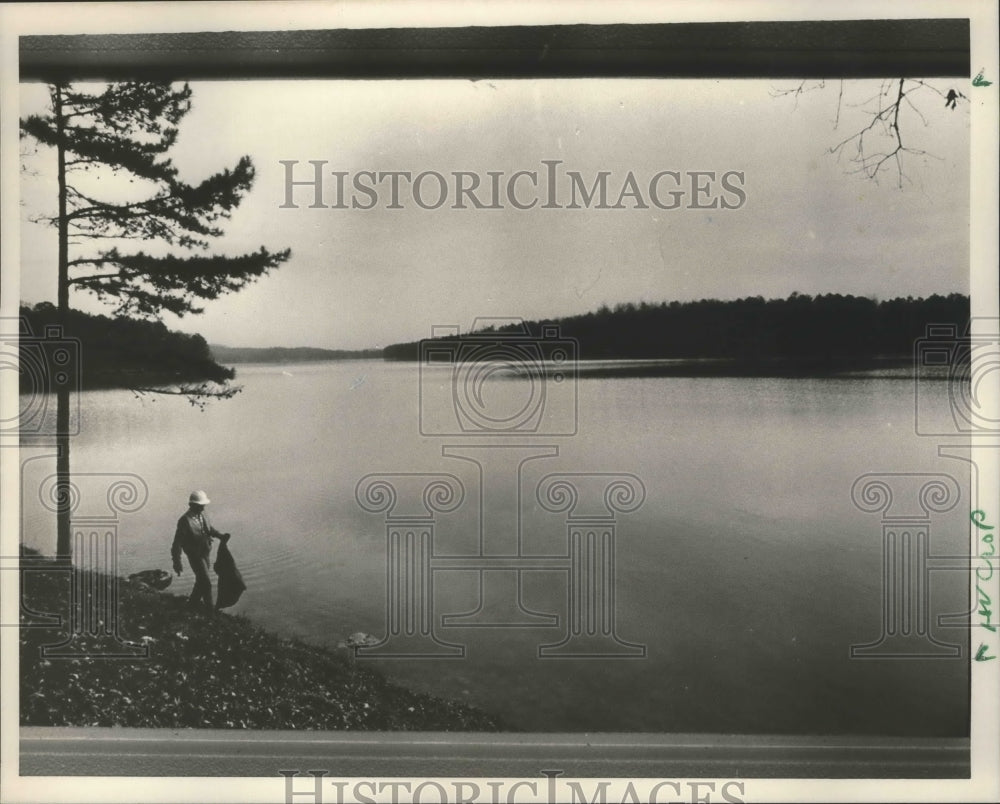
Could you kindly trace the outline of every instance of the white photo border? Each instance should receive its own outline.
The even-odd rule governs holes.
[[[3,290],[0,315],[16,315],[19,293],[18,200],[19,196],[18,133],[18,36],[33,35],[312,29],[582,23],[646,23],[692,21],[862,19],[965,17],[971,19],[971,65],[974,76],[981,69],[994,85],[971,93],[971,301],[973,318],[998,318],[998,165],[998,90],[997,7],[990,0],[846,2],[837,4],[788,0],[781,2],[637,2],[624,4],[535,2],[457,3],[444,1],[417,4],[398,2],[261,2],[0,4],[0,64],[2,208],[0,246]],[[229,801],[258,802],[287,800],[284,778],[19,777],[18,773],[19,739],[18,714],[17,628],[0,630],[0,652],[3,656],[0,695],[4,701],[0,742],[2,799],[9,802],[90,801]],[[971,776],[970,780],[802,779],[744,778],[740,798],[746,801],[992,801],[1000,797],[1000,773],[995,762],[1000,750],[1000,661],[972,665]],[[17,555],[19,475],[17,449],[0,450],[2,499],[0,556]],[[998,481],[998,447],[978,461],[978,500],[996,502]],[[0,596],[4,623],[18,611],[18,586],[4,576]],[[17,406],[16,390],[8,385],[0,391],[0,407],[5,415]],[[535,795],[527,788],[517,800],[546,801],[546,781],[538,776]],[[607,789],[607,800],[622,800],[628,780],[620,779]],[[716,784],[716,793],[729,779],[698,778],[691,781]],[[993,411],[1000,402],[996,383],[990,389]],[[312,800],[297,793],[295,802]],[[330,788],[326,800],[336,800]]]

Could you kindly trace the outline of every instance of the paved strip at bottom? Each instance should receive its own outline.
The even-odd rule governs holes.
[[[377,733],[369,732],[260,732],[205,730],[23,727],[20,736],[20,774],[54,776],[220,776],[275,777],[283,770],[325,770],[333,777],[441,776],[454,777],[541,777],[543,770],[558,770],[571,777],[674,778],[705,776],[739,778],[968,778],[970,770],[969,739],[954,738],[812,737],[758,735],[540,734]]]

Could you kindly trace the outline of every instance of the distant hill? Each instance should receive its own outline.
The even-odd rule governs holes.
[[[57,308],[47,301],[31,307],[20,306],[21,344],[22,353],[21,392],[30,392],[38,381],[34,375],[59,365],[59,345],[64,342],[70,347],[65,365],[72,385],[84,388],[134,388],[175,385],[208,381],[223,382],[235,377],[235,371],[215,363],[203,336],[170,331],[162,322],[94,315],[75,310],[68,311],[64,324],[60,324]]]
[[[224,364],[245,363],[288,363],[354,359],[381,359],[383,354],[381,349],[360,350],[334,350],[310,347],[297,347],[291,348],[279,347],[254,348],[250,347],[232,347],[212,344],[210,348],[212,354],[217,361]]]

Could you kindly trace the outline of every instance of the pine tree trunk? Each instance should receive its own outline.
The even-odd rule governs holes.
[[[56,478],[57,528],[57,558],[68,561],[72,559],[70,452],[70,440],[69,429],[70,421],[71,389],[69,383],[59,383],[57,394],[56,436],[57,452]],[[59,320],[65,335],[69,306],[68,257],[68,232],[65,151],[63,140],[65,123],[62,105],[63,85],[56,85],[54,107],[58,136],[57,150],[58,198],[58,306]]]

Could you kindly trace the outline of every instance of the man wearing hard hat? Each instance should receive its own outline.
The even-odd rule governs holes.
[[[213,610],[212,599],[212,586],[209,574],[209,562],[213,539],[226,535],[218,532],[210,523],[204,509],[211,502],[204,491],[199,490],[190,493],[188,510],[178,521],[174,539],[171,549],[174,571],[179,575],[183,572],[180,557],[182,550],[187,557],[195,577],[195,584],[189,599],[189,605],[196,606],[201,603],[210,614]]]

